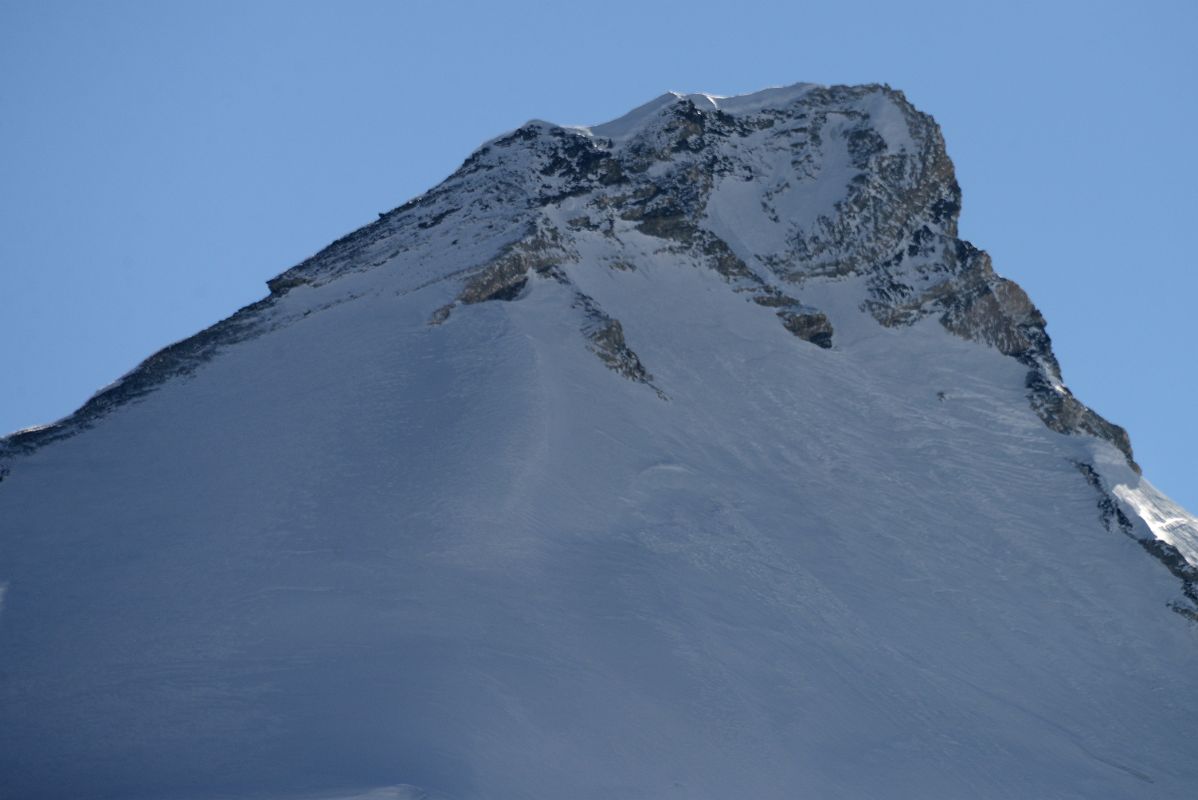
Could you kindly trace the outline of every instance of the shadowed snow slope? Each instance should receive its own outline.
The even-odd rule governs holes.
[[[0,441],[0,796],[16,798],[478,798],[1178,798],[1198,785],[1197,523],[1140,477],[1125,433],[1081,404],[1065,388],[1038,310],[955,230],[960,197],[936,124],[890,88],[797,86],[736,98],[669,94],[608,125],[569,129],[537,121],[483,146],[446,182],[273,280],[268,298],[155,356],[61,422]]]

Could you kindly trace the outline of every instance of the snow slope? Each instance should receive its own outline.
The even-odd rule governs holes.
[[[922,164],[892,160],[873,184],[876,159],[924,152],[935,133],[890,90],[799,86],[736,99],[668,95],[608,126],[572,130],[537,122],[485,145],[446,183],[274,280],[270,298],[148,362],[65,422],[5,441],[0,502],[0,797],[25,798],[927,798],[1143,798],[1188,796],[1198,779],[1198,642],[1185,562],[1198,563],[1198,523],[1142,480],[1116,434],[1054,427],[1028,374],[1059,378],[1030,313],[1009,304],[985,318],[958,298],[1003,283],[956,263],[955,223],[933,207],[950,194]],[[832,347],[796,335],[794,319],[823,316]],[[826,116],[819,145],[801,143],[797,112]],[[864,163],[848,147],[872,129],[883,148]],[[882,268],[872,254],[892,239],[906,256]],[[879,291],[879,271],[911,290]]]

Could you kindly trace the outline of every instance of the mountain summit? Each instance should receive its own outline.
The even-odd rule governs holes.
[[[155,355],[65,419],[0,441],[0,796],[28,798],[534,798],[1185,797],[1198,779],[1198,522],[1143,480],[1126,434],[1066,389],[1041,315],[1019,286],[996,274],[986,253],[957,236],[960,191],[937,124],[890,87],[794,85],[734,98],[668,93],[615,121],[585,129],[534,121],[481,147],[446,181],[271,280],[267,298]]]

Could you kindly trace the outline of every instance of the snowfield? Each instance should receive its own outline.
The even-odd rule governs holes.
[[[888,327],[867,312],[869,276],[841,272],[784,283],[762,266],[785,256],[796,230],[834,212],[853,171],[832,127],[814,195],[787,177],[791,162],[745,136],[757,173],[719,178],[700,218],[758,277],[730,278],[684,247],[617,217],[601,223],[591,194],[544,199],[513,183],[494,201],[495,171],[467,177],[378,228],[343,261],[320,261],[251,316],[251,334],[228,337],[194,364],[45,443],[0,451],[0,688],[0,798],[415,800],[798,798],[1185,798],[1198,786],[1198,633],[1179,579],[1139,541],[1158,538],[1198,564],[1198,522],[1144,482],[1110,441],[1051,430],[1028,402],[1027,366],[985,342],[954,335],[933,317]],[[505,296],[467,303],[462,286],[521,236],[531,214],[540,230],[571,231],[549,271],[532,266]],[[795,335],[745,288],[760,278],[825,314],[835,332],[828,350]],[[607,127],[557,130],[627,148],[687,97],[668,96]],[[597,356],[595,307],[618,322],[646,377],[632,380]],[[885,93],[860,100],[890,152],[917,150]],[[708,102],[733,117],[800,101],[810,87]],[[538,174],[532,162],[504,162],[505,175]],[[771,223],[760,193],[773,187],[779,223]]]

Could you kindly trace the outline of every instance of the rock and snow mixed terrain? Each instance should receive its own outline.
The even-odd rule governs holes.
[[[62,422],[0,439],[0,798],[535,798],[1186,797],[1198,782],[1198,522],[1141,478],[1126,435],[1068,393],[1036,307],[955,230],[961,197],[937,125],[890,88],[795,86],[734,98],[668,94],[613,122],[587,129],[533,122],[482,147],[442,184],[269,282],[270,296],[151,358]]]

